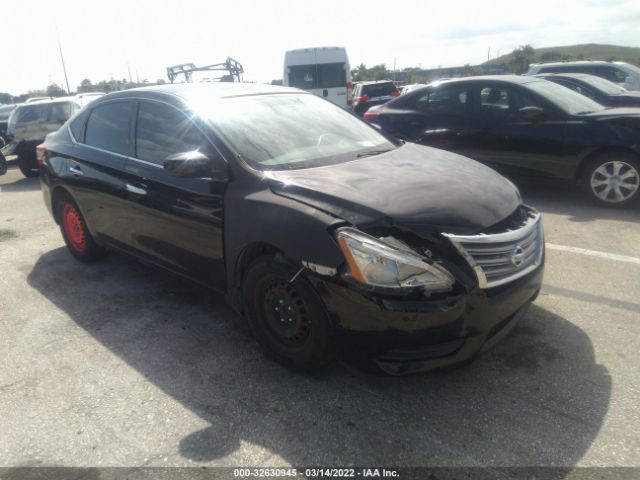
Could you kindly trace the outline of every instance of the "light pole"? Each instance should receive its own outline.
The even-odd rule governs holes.
[[[67,73],[65,64],[59,36],[58,32],[56,27],[56,29],[58,46],[63,70],[64,74],[67,92],[68,94],[72,93],[70,91]]]

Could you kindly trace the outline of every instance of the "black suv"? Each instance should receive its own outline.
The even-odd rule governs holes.
[[[382,81],[360,82],[354,86],[353,94],[352,109],[355,114],[362,117],[370,107],[383,104],[392,99],[400,95],[400,93],[395,84],[389,80]]]
[[[388,139],[376,129],[329,102],[297,89],[249,84],[219,83],[156,86],[113,93],[95,100],[57,132],[49,135],[39,152],[43,195],[72,255],[82,261],[97,260],[108,249],[120,250],[227,294],[234,307],[248,318],[259,340],[270,356],[294,368],[306,370],[324,366],[340,352],[368,360],[386,373],[411,373],[466,361],[503,336],[524,313],[539,291],[543,276],[544,245],[540,214],[524,205],[513,184],[482,164],[448,152]]]
[[[81,108],[75,99],[60,98],[52,100],[45,100],[22,104],[16,107],[9,116],[6,137],[7,144],[3,147],[1,152],[4,156],[13,155],[18,155],[18,165],[22,173],[28,177],[38,176],[38,166],[36,160],[36,146],[44,141],[47,134],[55,131],[62,125],[77,111]]]

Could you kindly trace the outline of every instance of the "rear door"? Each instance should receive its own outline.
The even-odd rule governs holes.
[[[223,259],[222,230],[224,185],[217,184],[209,178],[178,178],[167,175],[162,167],[165,158],[174,154],[198,150],[210,156],[216,155],[217,151],[201,129],[182,112],[168,104],[149,101],[140,101],[137,106],[135,134],[135,146],[133,157],[127,161],[127,196],[131,205],[128,220],[134,226],[129,241],[138,252],[159,265],[208,285],[222,289],[225,283]]]
[[[345,109],[348,107],[347,74],[348,65],[344,62],[339,62],[335,63],[320,63],[316,65],[318,85],[316,94]]]
[[[390,113],[388,117],[389,124],[383,127],[392,134],[426,145],[462,153],[467,151],[467,132],[469,125],[468,119],[471,109],[471,87],[466,84],[453,83],[410,93],[393,103],[393,109],[383,110]]]
[[[125,191],[126,183],[124,169],[127,157],[132,151],[131,125],[133,108],[133,101],[119,100],[102,104],[76,117],[70,127],[76,143],[73,157],[65,160],[66,164],[63,173],[65,183],[71,187],[72,193],[80,207],[93,233],[109,244],[126,249],[129,230],[132,226],[127,222],[128,209]]]

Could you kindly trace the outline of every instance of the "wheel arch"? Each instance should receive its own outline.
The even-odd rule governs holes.
[[[596,158],[601,155],[613,153],[621,153],[630,154],[636,157],[640,162],[640,153],[630,148],[622,147],[601,147],[591,152],[583,158],[578,167],[575,174],[574,179],[577,181],[582,181],[585,173],[585,170],[590,163]]]
[[[61,185],[57,185],[52,189],[51,198],[51,206],[52,214],[56,224],[60,225],[60,219],[58,216],[58,209],[57,205],[61,198],[65,195],[69,196],[73,201],[76,205],[79,210],[90,233],[95,240],[96,237],[95,232],[87,219],[87,217],[83,208],[73,195],[70,189],[65,186]]]

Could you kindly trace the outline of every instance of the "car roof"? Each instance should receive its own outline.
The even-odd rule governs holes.
[[[594,60],[576,60],[574,61],[566,61],[550,62],[532,63],[529,67],[548,66],[564,66],[587,65],[594,64],[617,65],[623,65],[627,62],[616,61]]]
[[[243,96],[284,93],[308,93],[302,90],[294,88],[272,85],[253,83],[219,82],[209,82],[205,83],[189,83],[167,84],[136,88],[111,93],[96,100],[93,102],[100,102],[118,97],[128,97],[135,96],[139,94],[163,94],[181,98],[186,100],[195,96],[205,96],[214,99]]]
[[[77,103],[76,98],[71,96],[64,97],[58,97],[51,99],[44,99],[26,103],[18,104],[18,108],[33,107],[49,104],[55,103],[70,102]]]
[[[535,77],[542,78],[546,78],[553,77],[562,78],[564,77],[578,79],[578,80],[583,79],[587,79],[592,77],[601,78],[594,75],[584,73],[570,72],[556,72],[552,73],[542,73],[534,75]]]
[[[383,83],[393,83],[393,81],[391,80],[377,80],[375,81],[362,81],[357,83],[360,85],[369,85]]]
[[[494,81],[498,82],[518,84],[525,84],[538,81],[542,81],[544,80],[533,76],[515,75],[482,75],[484,76],[461,77],[439,80],[433,82],[428,85],[433,86],[444,84],[467,82]]]

